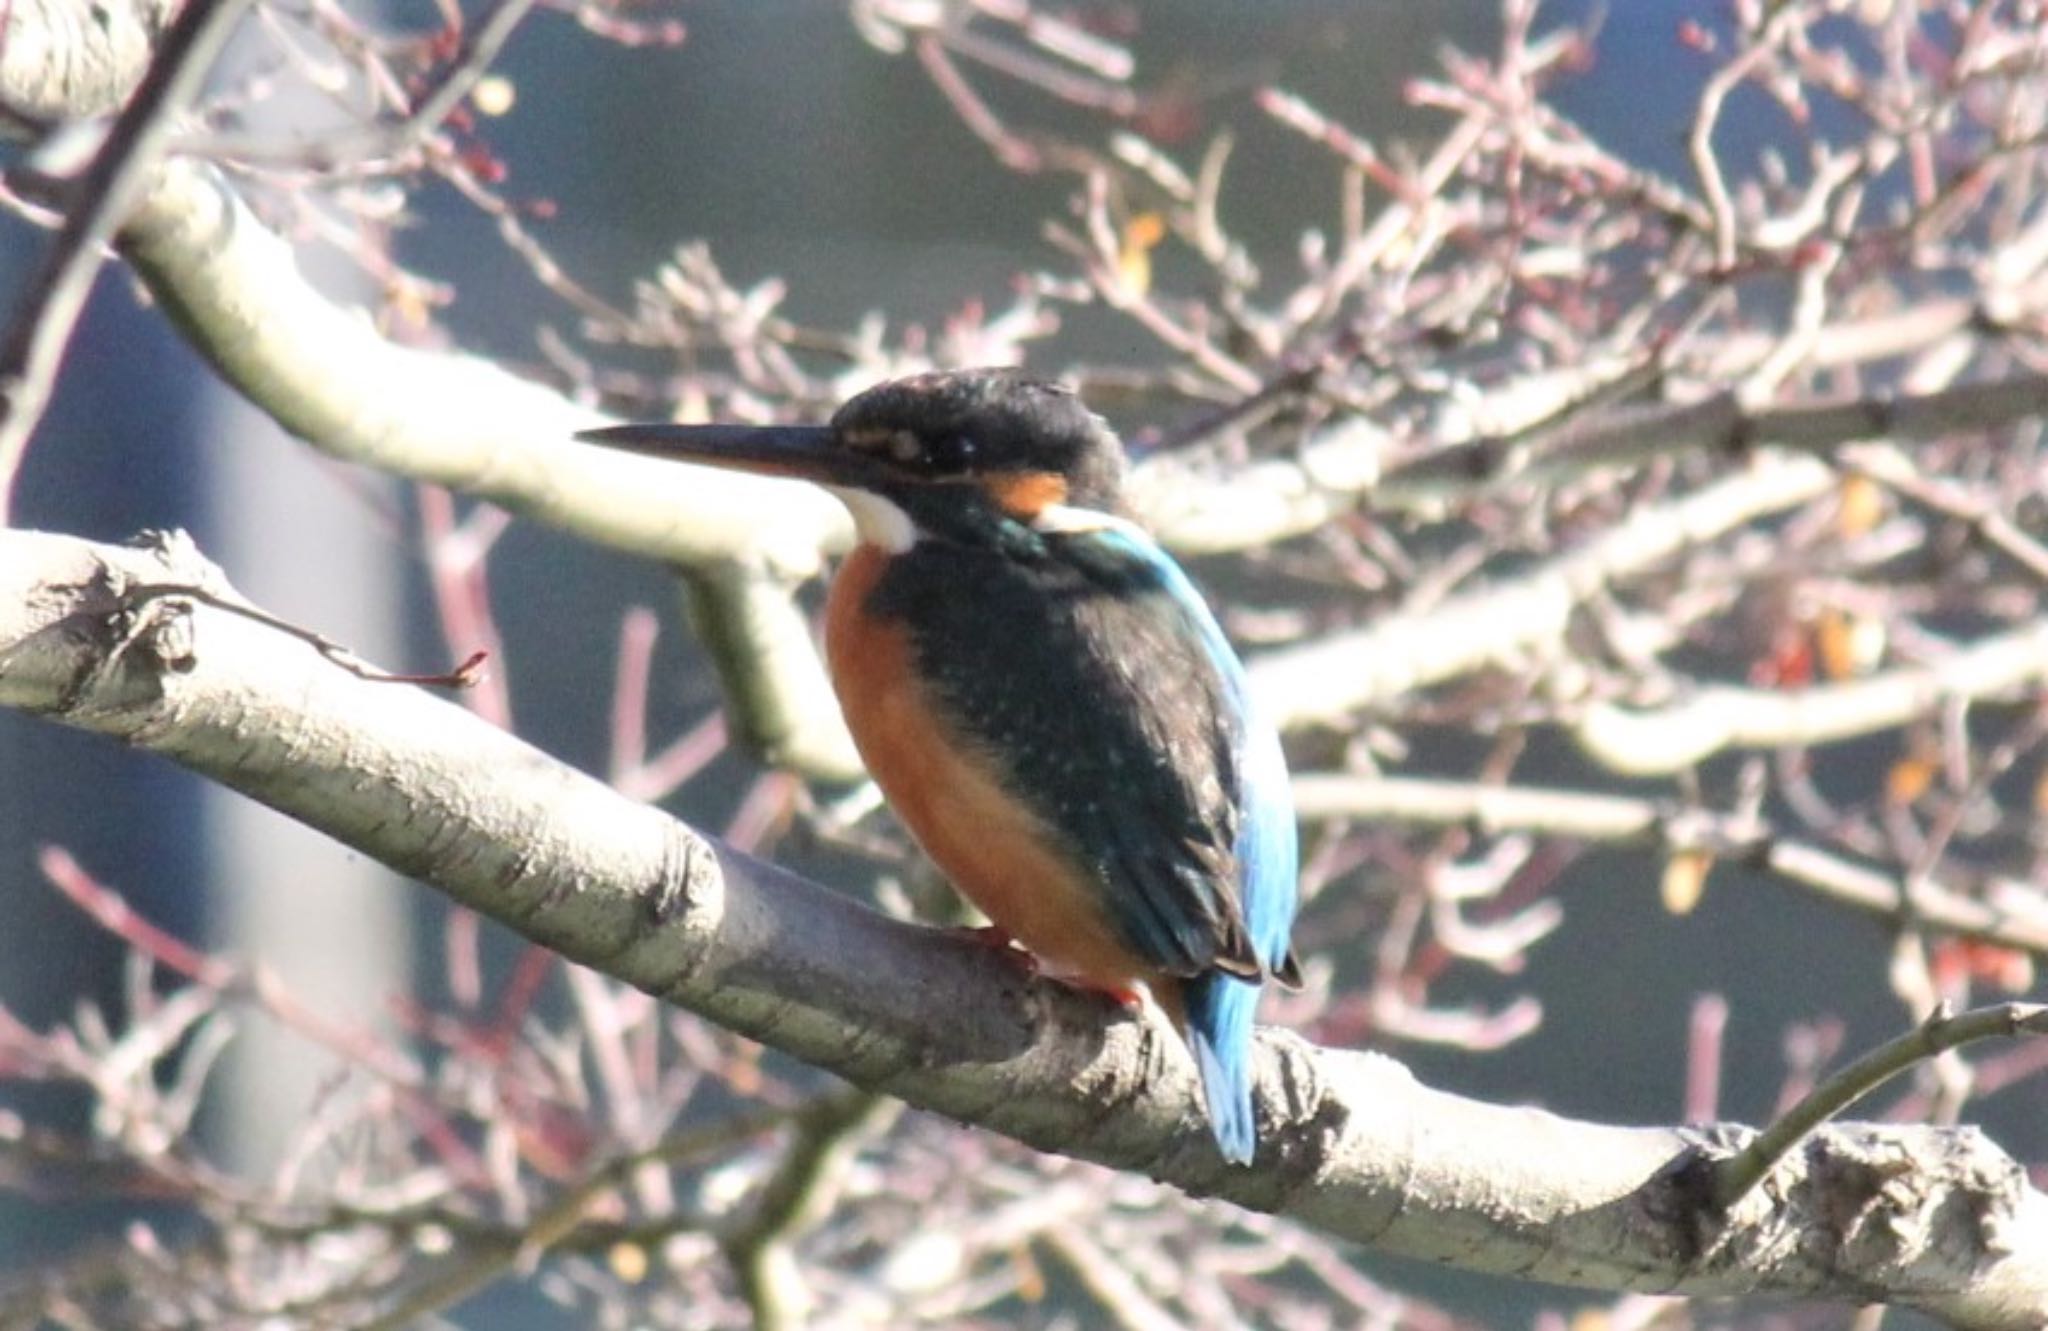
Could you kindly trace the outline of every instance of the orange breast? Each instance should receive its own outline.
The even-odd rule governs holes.
[[[906,625],[868,613],[865,605],[890,556],[876,546],[859,545],[835,578],[826,610],[826,652],[834,684],[856,745],[892,807],[939,869],[994,922],[1040,959],[1052,974],[1113,990],[1147,978],[1147,970],[1110,930],[1098,890],[1064,853],[1051,829],[1001,787],[993,761],[968,743],[938,710],[919,678]]]

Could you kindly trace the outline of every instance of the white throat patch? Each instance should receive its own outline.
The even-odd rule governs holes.
[[[896,554],[909,550],[919,537],[916,526],[908,514],[896,504],[871,492],[855,488],[828,485],[824,487],[845,505],[853,519],[859,540]]]

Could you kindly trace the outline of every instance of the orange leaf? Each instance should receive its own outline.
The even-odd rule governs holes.
[[[1857,536],[1872,530],[1884,513],[1884,495],[1880,486],[1866,475],[1851,475],[1844,478],[1839,486],[1836,519],[1837,532],[1844,538]]]
[[[1938,981],[1951,990],[1964,978],[1982,981],[2007,994],[2024,994],[2032,988],[2035,977],[2034,959],[2025,951],[1981,940],[1950,938],[1939,941],[1932,950],[1933,969]]]
[[[1815,628],[1816,650],[1827,678],[1839,680],[1867,674],[1882,661],[1886,643],[1886,629],[1883,621],[1872,617],[1856,615],[1831,608],[1822,612]]]
[[[1027,1245],[1019,1245],[1012,1250],[1016,1265],[1016,1277],[1015,1294],[1027,1303],[1037,1303],[1046,1297],[1047,1283],[1043,1271]]]
[[[607,1254],[608,1263],[614,1276],[627,1284],[637,1284],[646,1278],[649,1267],[648,1251],[640,1244],[622,1241],[612,1245]]]
[[[1828,678],[1839,680],[1853,675],[1855,671],[1850,641],[1851,633],[1849,617],[1837,610],[1829,609],[1822,612],[1815,630],[1815,638],[1822,669]]]
[[[1683,916],[1692,912],[1702,898],[1706,882],[1714,863],[1714,857],[1707,852],[1698,850],[1682,850],[1673,854],[1667,861],[1660,883],[1660,895],[1665,909],[1673,915]]]
[[[1137,215],[1126,224],[1121,239],[1118,258],[1119,275],[1125,287],[1140,295],[1148,292],[1152,282],[1151,251],[1163,241],[1168,230],[1160,214],[1147,212]]]
[[[1890,807],[1901,808],[1911,805],[1923,796],[1932,784],[1936,771],[1936,765],[1927,758],[1909,755],[1896,761],[1886,775],[1884,798]]]

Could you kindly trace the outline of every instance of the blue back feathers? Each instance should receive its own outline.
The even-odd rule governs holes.
[[[1176,562],[1141,532],[1120,524],[1091,534],[1145,567],[1197,633],[1235,708],[1234,746],[1239,820],[1235,851],[1239,902],[1258,958],[1270,974],[1286,967],[1297,898],[1297,832],[1284,759],[1276,731],[1257,713],[1241,663],[1206,603]],[[1182,985],[1188,1040],[1200,1073],[1212,1127],[1223,1156],[1235,1164],[1248,1164],[1256,1151],[1256,1130],[1250,1061],[1253,1020],[1261,984],[1212,969]]]

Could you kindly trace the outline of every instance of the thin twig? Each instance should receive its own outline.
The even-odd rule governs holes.
[[[789,1251],[790,1240],[829,1208],[845,1169],[875,1117],[897,1101],[857,1088],[846,1088],[821,1098],[801,1114],[796,1134],[749,1209],[721,1237],[721,1245],[754,1315],[756,1331],[772,1331],[804,1324],[806,1296]]]
[[[203,135],[188,146],[193,152],[249,164],[310,165],[324,170],[367,158],[391,158],[405,152],[435,130],[475,88],[538,0],[499,0],[475,22],[465,26],[459,45],[446,65],[437,70],[423,93],[401,119],[392,123],[323,130],[316,139],[284,144],[251,135]]]
[[[1748,409],[1732,391],[1685,403],[1630,404],[1592,413],[1573,413],[1556,426],[1540,428],[1525,438],[1490,436],[1431,450],[1389,465],[1377,489],[1390,498],[1441,491],[1484,491],[1515,482],[1561,482],[1603,467],[1640,465],[1660,457],[1694,453],[1740,456],[1766,446],[1821,454],[1863,440],[1921,441],[1959,432],[1996,429],[2048,414],[2048,374],[2018,373],[1999,379],[1965,383],[1925,393],[1864,395]],[[1858,470],[1884,469],[1872,478],[1896,489],[1911,477],[1864,449],[1849,463]],[[1911,496],[1931,509],[1946,498],[1964,507],[1953,515],[1984,524],[1965,499],[1922,491]]]
[[[1724,271],[1733,267],[1737,255],[1738,237],[1736,210],[1712,140],[1724,105],[1731,93],[1755,72],[1794,25],[1803,20],[1801,7],[1789,4],[1779,11],[1743,51],[1712,74],[1703,86],[1688,141],[1689,156],[1714,223],[1713,234],[1717,267]]]
[[[2048,549],[2028,535],[1995,506],[1972,495],[1955,484],[1921,474],[1908,458],[1896,450],[1877,446],[1857,446],[1842,450],[1841,459],[1850,467],[1919,506],[1947,518],[1966,524],[1977,538],[2012,561],[2037,581],[2048,585]]]
[[[251,0],[189,0],[167,30],[146,74],[74,186],[66,219],[42,256],[0,344],[0,524],[7,520],[23,453],[47,403],[55,371],[115,232],[138,197],[180,115],[199,92],[215,58]]]
[[[1712,1200],[1723,1211],[1735,1205],[1813,1130],[1907,1068],[1962,1045],[1989,1038],[2048,1034],[2048,1004],[2006,1003],[1954,1015],[1943,1005],[1912,1031],[1874,1049],[1823,1082],[1737,1154],[1720,1163],[1714,1171]]]
[[[592,1205],[627,1181],[637,1170],[652,1165],[671,1165],[713,1154],[774,1128],[791,1116],[788,1110],[774,1109],[737,1115],[709,1126],[680,1133],[648,1148],[614,1158],[556,1199],[527,1225],[514,1233],[490,1233],[478,1250],[457,1261],[381,1315],[363,1324],[360,1331],[395,1331],[471,1297],[508,1272],[535,1263],[550,1250],[578,1245],[574,1239]],[[417,1216],[382,1217],[358,1210],[351,1219],[410,1226],[419,1222]],[[667,1232],[701,1221],[701,1217],[663,1217]],[[605,1229],[605,1242],[615,1241],[615,1231]]]
[[[390,672],[367,662],[346,647],[317,632],[279,618],[244,601],[189,584],[146,584],[127,589],[126,595],[131,613],[156,600],[182,599],[197,602],[256,622],[307,644],[336,665],[359,678],[372,682],[459,689],[473,688],[481,679],[490,653],[476,650],[449,671],[428,673]]]
[[[1294,779],[1294,799],[1299,816],[1310,822],[1341,818],[1433,825],[1467,825],[1488,833],[1528,832],[1614,844],[1651,844],[1668,851],[1706,854],[1796,882],[1830,901],[1894,920],[1906,906],[1899,872],[1861,862],[1817,845],[1784,836],[1770,822],[1645,798],[1577,791],[1412,778],[1306,774]],[[1995,879],[1973,891],[1931,875],[1915,883],[1912,906],[1924,922],[1943,931],[2048,956],[2048,904],[2022,907],[2032,888],[2014,880]]]

